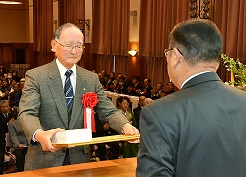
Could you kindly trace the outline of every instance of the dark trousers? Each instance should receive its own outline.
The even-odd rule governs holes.
[[[5,145],[4,144],[0,144],[0,175],[2,175],[4,170],[4,161],[5,149]]]
[[[27,148],[23,148],[25,149],[15,149],[13,152],[13,153],[16,157],[16,164],[18,172],[24,171],[25,156],[27,152]]]
[[[105,143],[111,148],[108,150],[112,152],[112,157],[107,157],[110,159],[118,159],[119,155],[119,146],[118,142],[107,142],[109,143]],[[105,144],[98,144],[97,147],[98,145],[98,149],[100,161],[106,160],[106,149]]]
[[[69,153],[69,149],[67,147],[66,152],[66,154],[63,162],[63,166],[67,165],[71,165],[70,157]]]

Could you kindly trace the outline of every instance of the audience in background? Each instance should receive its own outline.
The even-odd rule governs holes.
[[[146,105],[146,101],[144,100],[146,100],[146,96],[144,95],[140,95],[138,103],[138,107],[134,108],[133,110],[136,121],[136,128],[140,127],[139,126],[140,113],[142,108]]]
[[[0,175],[2,175],[4,170],[4,164],[5,148],[5,141],[6,133],[8,132],[7,121],[5,117],[4,116],[0,116]]]
[[[9,131],[9,135],[10,141],[12,144],[13,150],[14,148],[13,154],[14,154],[16,158],[16,163],[17,169],[20,173],[20,171],[24,171],[24,168],[25,156],[27,152],[27,146],[28,144],[26,136],[25,136],[23,131],[21,127],[18,122],[18,120],[13,120],[15,121],[11,121],[8,125]]]
[[[109,85],[110,83],[114,83],[116,85],[117,80],[116,80],[115,76],[115,72],[112,72],[108,75],[110,75]]]
[[[104,90],[114,92],[115,90],[115,86],[113,82],[111,82],[110,81],[109,86]]]
[[[146,98],[145,101],[146,105],[147,105],[153,102],[153,101],[155,101],[150,98]]]
[[[158,83],[156,87],[156,90],[152,89],[151,92],[151,99],[153,99],[153,100],[161,98],[161,92],[165,92],[163,90],[163,84],[162,83]]]
[[[6,71],[2,62],[0,65],[0,77],[4,77],[4,74],[6,74]]]
[[[8,96],[9,96],[11,90],[11,86],[9,84],[7,79],[3,79],[2,82],[2,87],[0,89],[0,98],[3,100],[8,100]]]
[[[109,87],[110,79],[110,75],[109,74],[105,74],[104,77],[105,84],[104,88],[107,89]]]
[[[12,77],[12,73],[11,72],[7,73],[7,75],[8,82],[11,86]]]
[[[151,80],[149,78],[145,78],[147,79],[144,79],[144,88],[143,93],[146,97],[147,98],[151,98],[151,90],[153,89],[151,85]]]
[[[119,80],[118,83],[119,81],[117,89],[117,93],[123,94],[127,94],[128,90],[127,91],[129,84],[130,86],[130,84],[125,77],[126,76],[120,76]]]
[[[0,174],[3,174],[3,170],[4,171],[8,170],[8,166],[5,166],[7,162],[3,162],[7,159],[15,155],[11,154],[12,148],[12,143],[10,142],[7,124],[11,124],[17,117],[18,111],[18,104],[21,96],[21,92],[19,88],[19,83],[21,88],[23,88],[24,84],[24,77],[20,83],[20,78],[19,78],[16,70],[7,73],[3,66],[3,64],[0,64]]]
[[[98,73],[98,78],[103,88],[105,89],[106,85],[106,81],[105,81],[102,73]]]
[[[167,95],[168,95],[175,92],[173,83],[172,82],[168,82],[167,84],[167,88],[168,90],[164,93]]]
[[[140,83],[140,77],[138,76],[134,76],[132,82],[133,88],[133,92],[135,92],[135,96],[140,96],[141,92],[142,92],[143,88]]]
[[[93,145],[94,149],[95,150],[99,153],[98,154],[100,161],[103,161],[109,159],[118,159],[119,157],[119,148],[120,150],[119,143],[117,142],[106,142],[108,143],[104,143]],[[95,115],[96,127],[96,133],[92,133],[93,137],[100,137],[105,136],[118,135],[118,133],[116,131],[109,127],[108,123],[106,122],[101,122],[98,117],[96,113]],[[109,152],[111,153],[106,153]]]
[[[12,79],[16,80],[17,83],[20,82],[20,76],[19,78],[17,70],[13,70],[12,73]]]
[[[131,85],[131,81],[129,80],[128,75],[127,73],[123,73],[123,75],[125,78],[125,84],[128,85],[126,86]]]
[[[9,104],[8,100],[1,100],[0,103],[0,109],[1,113],[0,114],[0,118],[5,118],[5,119],[7,122],[8,123],[13,120],[17,118],[17,115],[14,113],[12,109],[9,105]]]
[[[15,84],[13,88],[14,91],[10,93],[9,100],[10,107],[16,107],[14,108],[18,107],[18,103],[16,101],[16,95],[19,91],[20,93],[20,89],[18,84]]]
[[[131,123],[135,128],[137,125],[137,123],[133,113],[129,108],[130,100],[128,97],[124,96],[119,96],[117,100],[118,108],[126,117]],[[136,157],[138,152],[139,146],[138,144],[131,144],[133,143],[124,142],[123,149],[123,157],[127,158],[132,157]]]

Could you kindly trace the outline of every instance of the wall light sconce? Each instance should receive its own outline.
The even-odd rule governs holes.
[[[133,49],[133,50],[128,51],[128,52],[131,56],[135,56],[138,52],[138,51]]]
[[[4,4],[11,5],[24,4],[22,2],[14,1],[0,1],[0,4]]]

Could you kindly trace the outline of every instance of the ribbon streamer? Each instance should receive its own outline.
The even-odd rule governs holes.
[[[94,112],[93,107],[95,107],[99,100],[97,98],[97,94],[96,94],[93,92],[88,92],[82,96],[82,104],[84,104],[84,128],[87,128],[92,130],[92,132],[96,132],[96,127],[95,123]]]

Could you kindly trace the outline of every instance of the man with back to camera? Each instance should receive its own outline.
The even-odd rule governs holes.
[[[26,72],[25,82],[19,107],[19,122],[30,144],[28,147],[25,164],[25,170],[30,170],[34,169],[88,162],[90,158],[90,146],[80,146],[72,148],[60,148],[52,146],[50,138],[57,132],[67,130],[84,128],[84,107],[82,103],[82,96],[90,91],[96,94],[99,101],[94,109],[97,113],[100,120],[108,120],[110,126],[117,131],[126,134],[139,134],[138,130],[132,126],[122,113],[121,114],[106,96],[96,74],[92,72],[80,67],[76,64],[81,58],[84,48],[84,37],[79,28],[75,24],[67,23],[61,26],[54,32],[54,37],[51,41],[52,50],[56,53],[57,58],[50,63],[33,69]],[[66,91],[64,94],[64,86]]]
[[[216,26],[213,22],[206,20],[200,20],[196,19],[183,22],[174,27],[169,36],[169,48],[165,50],[167,61],[168,74],[175,86],[181,90],[161,99],[157,100],[151,104],[146,106],[141,110],[140,125],[141,138],[140,143],[140,148],[138,156],[137,173],[138,177],[162,176],[169,177],[241,177],[245,176],[246,172],[245,163],[246,165],[246,121],[245,117],[246,113],[246,94],[242,91],[225,84],[221,80],[216,73],[220,62],[222,50],[222,38],[220,33]]]

